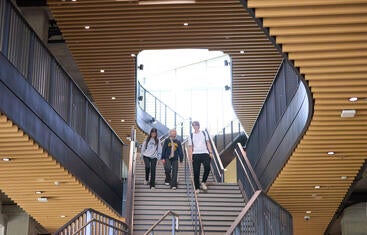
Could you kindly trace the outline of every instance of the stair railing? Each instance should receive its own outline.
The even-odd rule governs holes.
[[[244,190],[245,195],[247,200],[248,199],[252,198],[253,194],[258,190],[262,191],[262,187],[252,166],[244,150],[242,144],[238,143],[235,149],[235,153],[237,157],[237,177],[240,184],[242,184],[241,186]]]
[[[184,154],[185,176],[185,180],[187,191],[188,201],[189,199],[190,204],[191,216],[193,224],[194,230],[194,235],[204,235],[204,231],[201,214],[197,195],[194,184],[192,169],[192,164],[191,160],[188,155],[188,146],[187,141],[188,140],[184,141],[182,145]]]
[[[179,232],[179,214],[176,213],[170,210],[168,210],[160,219],[147,230],[144,234],[145,235],[154,235],[154,230],[164,219],[170,215],[172,216],[172,222],[171,220],[172,226],[172,235],[175,235],[178,230]]]
[[[137,146],[136,148],[135,136],[130,143],[129,165],[128,179],[126,191],[126,201],[125,205],[126,207],[125,213],[126,221],[129,227],[129,230],[130,234],[133,234],[133,221],[134,203],[135,183],[135,174],[136,164]]]
[[[61,228],[54,233],[54,235],[86,235],[84,234],[93,235],[107,234],[122,235],[128,235],[128,225],[125,223],[94,210],[89,208],[90,209],[86,209],[77,215]]]
[[[215,135],[213,139],[218,152],[220,156],[221,155],[223,151],[227,149],[237,138],[243,134],[245,134],[244,127],[243,129],[242,125],[238,119],[234,119],[236,120],[233,120],[226,126],[217,134]]]
[[[216,145],[213,140],[208,131],[209,130],[205,130],[206,133],[209,138],[210,143],[213,153],[213,159],[211,162],[211,169],[215,177],[214,177],[217,183],[218,182],[223,183],[224,181],[224,169],[223,164],[217,149]]]
[[[263,192],[261,190],[257,190],[253,195],[241,212],[235,220],[227,231],[226,235],[258,234],[290,235],[294,234],[293,233],[292,217],[290,213],[273,200]]]

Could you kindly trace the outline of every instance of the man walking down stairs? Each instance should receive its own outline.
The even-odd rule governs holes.
[[[184,167],[180,166],[178,172],[178,187],[174,191],[164,184],[165,176],[162,164],[157,164],[156,187],[153,191],[148,186],[144,184],[144,164],[137,160],[136,168],[134,208],[134,216],[133,221],[134,227],[134,235],[144,234],[166,211],[171,210],[179,215],[179,235],[193,235],[193,227],[190,212],[190,205],[187,196],[186,187],[184,179]],[[202,191],[198,194],[198,198],[204,230],[206,235],[215,235],[224,234],[244,207],[245,202],[241,192],[237,184],[231,184],[208,182],[208,191]],[[169,215],[161,224],[156,227],[155,233],[160,235],[171,234],[172,223]],[[209,177],[211,180],[213,177]]]

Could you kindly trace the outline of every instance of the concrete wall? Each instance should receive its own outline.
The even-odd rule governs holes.
[[[224,175],[225,183],[237,183],[237,166],[236,158],[234,158],[231,162],[225,169]]]
[[[341,222],[342,232],[343,235],[366,235],[367,233],[367,202],[362,202],[364,203],[353,204],[355,205],[350,206],[345,209],[344,210]]]
[[[6,216],[2,213],[2,205],[0,202],[0,235],[5,235],[7,220]]]

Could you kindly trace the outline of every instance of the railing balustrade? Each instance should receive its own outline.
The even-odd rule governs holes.
[[[72,219],[66,224],[61,228],[54,233],[54,235],[111,235],[109,234],[118,235],[128,235],[128,228],[127,224],[123,222],[103,214],[92,209],[86,209]]]
[[[153,235],[155,234],[154,231],[157,226],[165,220],[165,218],[169,216],[170,214],[172,217],[171,221],[172,227],[171,231],[172,233],[170,234],[175,235],[179,230],[179,214],[176,213],[170,210],[169,210],[154,224],[143,234],[146,235]]]
[[[19,72],[63,119],[73,130],[79,134],[115,174],[121,175],[121,165],[122,147],[123,143],[116,133],[112,129],[93,104],[86,96],[67,73],[26,21],[12,1],[8,0],[0,0],[0,52]]]
[[[236,120],[233,120],[218,133],[213,137],[214,143],[216,147],[219,154],[220,154],[236,140],[240,135],[245,134],[244,127],[243,129],[242,125],[238,119],[234,119]]]

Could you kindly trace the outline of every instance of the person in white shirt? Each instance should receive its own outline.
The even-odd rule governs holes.
[[[210,171],[210,162],[213,155],[211,146],[209,141],[209,137],[207,136],[206,132],[200,130],[200,123],[197,121],[193,121],[192,124],[194,131],[188,140],[189,150],[189,156],[192,160],[193,164],[194,178],[195,189],[197,193],[200,192],[200,188],[205,191],[207,190],[206,182],[208,178]],[[201,164],[205,165],[204,166],[204,171],[203,178],[200,184],[200,172]]]
[[[144,162],[145,166],[145,184],[149,184],[151,189],[155,189],[155,185],[156,169],[157,161],[160,160],[162,152],[162,148],[161,143],[158,137],[157,130],[156,128],[152,128],[149,135],[145,140],[142,145],[141,154],[143,157]],[[149,179],[149,173],[151,174],[151,178],[149,182]]]

